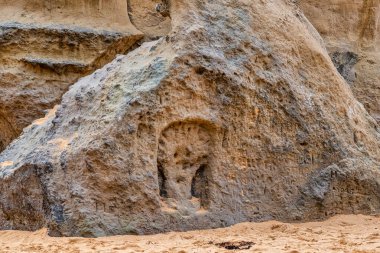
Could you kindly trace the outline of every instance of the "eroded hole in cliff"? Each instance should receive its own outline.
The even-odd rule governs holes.
[[[338,71],[346,81],[350,84],[351,84],[355,81],[356,77],[355,65],[359,62],[359,56],[355,53],[348,51],[337,51],[331,54],[331,58],[334,64]]]
[[[202,124],[195,122],[178,122],[171,125],[162,132],[159,140],[158,153],[158,180],[160,196],[171,208],[176,209],[196,210],[207,207],[208,203],[209,180],[211,173],[209,166],[212,152],[212,140],[210,130]]]
[[[161,0],[161,3],[157,4],[156,7],[156,11],[160,13],[163,17],[170,17],[170,0]]]
[[[162,166],[159,165],[158,168],[158,177],[159,189],[159,193],[161,197],[165,197],[166,198],[168,197],[166,187],[166,178],[163,171]]]
[[[201,207],[203,207],[203,208],[207,207],[208,201],[208,177],[206,169],[207,171],[207,166],[205,165],[201,165],[201,166],[197,171],[192,181],[191,187],[191,191],[192,197],[198,198],[200,201]]]

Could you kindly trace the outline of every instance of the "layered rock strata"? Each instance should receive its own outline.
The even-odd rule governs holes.
[[[144,36],[129,21],[126,1],[110,1],[101,5],[102,1],[90,1],[86,0],[78,1],[16,1],[0,0],[0,23],[0,91],[1,95],[0,100],[0,152],[21,133],[22,129],[44,115],[46,110],[51,108],[58,103],[68,87],[80,78],[103,66],[114,58],[116,54],[124,52]]]

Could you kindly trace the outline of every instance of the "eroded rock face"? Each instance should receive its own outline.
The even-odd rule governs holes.
[[[139,30],[143,32],[145,36],[145,40],[153,40],[158,38],[162,36],[166,36],[171,30],[171,20],[169,15],[170,13],[169,0],[152,0],[148,1],[132,0],[128,0],[130,17],[132,22]]]
[[[105,30],[130,32],[132,31],[136,32],[131,25],[127,11],[128,7],[127,1],[123,0],[53,0],[0,0],[2,16],[0,18],[1,22],[17,21],[21,23],[33,23],[49,25],[55,24],[64,25],[68,27],[84,27],[95,30]]]
[[[117,53],[123,53],[144,35],[129,22],[126,1],[114,0],[106,2],[85,0],[79,1],[41,1],[19,0],[14,1],[0,0],[0,94],[0,152],[21,133],[22,129],[45,114],[45,110],[51,108],[58,103],[68,87],[81,77],[92,72],[113,59]]]
[[[210,175],[209,168],[212,157],[213,141],[211,136],[213,131],[208,129],[207,125],[197,121],[193,122],[179,122],[173,124],[163,131],[160,137],[157,155],[157,163],[160,191],[160,195],[163,199],[164,203],[175,212],[176,210],[185,213],[189,210],[199,210],[202,208],[207,208],[208,194],[208,180]]]
[[[221,227],[244,221],[255,221],[271,219],[290,220],[311,220],[339,213],[371,213],[380,211],[379,164],[380,137],[379,126],[354,97],[349,86],[337,71],[322,43],[322,39],[292,1],[264,1],[236,0],[214,1],[179,0],[171,2],[172,31],[166,37],[147,43],[125,56],[120,56],[103,68],[77,82],[64,96],[61,103],[44,118],[33,124],[0,155],[0,227],[6,229],[36,229],[46,225],[52,235],[96,236],[113,234],[142,233]]]
[[[379,25],[380,5],[380,1],[376,0],[347,0],[343,1],[331,0],[324,1],[310,0],[302,0],[298,3],[307,17],[321,34],[325,41],[328,50],[338,70],[351,86],[354,93],[357,98],[365,107],[370,114],[380,123],[380,76],[379,72],[380,64],[380,29]]]

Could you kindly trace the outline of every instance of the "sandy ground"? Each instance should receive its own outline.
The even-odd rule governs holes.
[[[12,231],[0,231],[0,252],[103,252],[166,252],[170,253],[205,252],[286,252],[290,253],[319,252],[351,252],[355,253],[374,252],[380,252],[380,216],[376,217],[370,216],[352,215],[350,216],[338,216],[323,222],[292,224],[286,224],[274,221],[262,223],[244,223],[229,228],[181,233],[172,233],[147,236],[117,236],[93,239],[75,238],[56,238],[48,237],[45,230],[34,232]]]

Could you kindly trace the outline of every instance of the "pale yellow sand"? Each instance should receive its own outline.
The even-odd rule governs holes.
[[[290,252],[294,253],[317,252],[351,252],[355,253],[374,252],[380,252],[380,217],[356,215],[338,216],[323,222],[292,224],[286,224],[278,222],[269,222],[257,224],[253,223],[246,223],[223,229],[164,234],[148,236],[118,236],[94,239],[72,238],[52,238],[47,236],[45,230],[35,232],[9,231],[0,231],[0,252],[132,252],[163,252],[174,253],[197,252],[201,253],[214,252]],[[252,243],[251,249],[239,250],[229,250],[217,245],[218,243],[239,244],[238,242]]]

